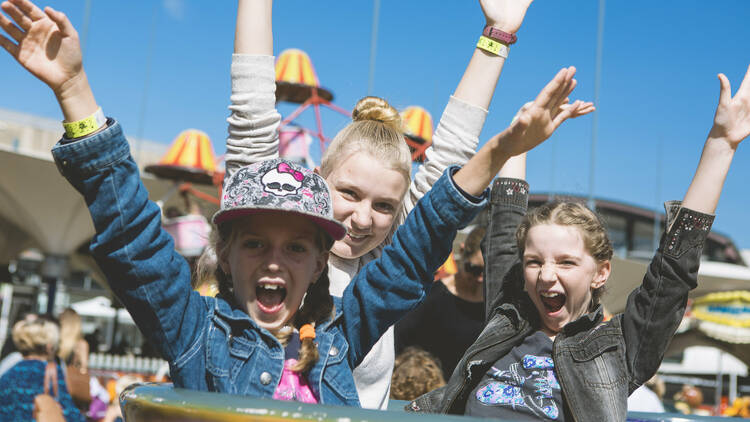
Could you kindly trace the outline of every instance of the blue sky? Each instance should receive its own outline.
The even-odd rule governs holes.
[[[695,170],[718,98],[717,72],[725,72],[736,90],[750,61],[750,2],[744,0],[661,2],[657,1],[607,1],[597,149],[595,195],[651,208],[668,199],[681,199]],[[229,74],[235,19],[235,1],[160,0],[93,1],[84,63],[99,103],[108,115],[119,118],[128,133],[168,144],[181,130],[192,127],[208,132],[218,153],[223,153],[230,83]],[[374,94],[385,98],[398,108],[420,104],[437,119],[463,72],[485,21],[476,0],[410,1],[381,0]],[[504,128],[517,109],[528,100],[563,66],[576,65],[579,85],[573,98],[593,100],[598,0],[536,0],[531,6],[498,85],[482,137],[483,141]],[[322,84],[335,93],[335,103],[347,109],[367,93],[372,2],[277,0],[274,11],[275,51],[299,47],[311,56]],[[592,117],[566,123],[550,140],[529,154],[528,177],[533,190],[584,194],[588,193]],[[740,248],[750,248],[750,223],[746,225],[750,174],[750,146],[742,145],[736,155],[720,203],[714,228],[733,237]],[[0,107],[56,118],[61,116],[50,90],[20,69],[6,53],[0,56],[3,87],[0,93]],[[84,0],[60,0],[47,3],[67,13],[79,31],[83,30]],[[336,113],[323,111],[324,130],[330,137],[347,122]],[[146,84],[146,65],[153,21],[155,25],[151,74]],[[312,113],[306,112],[300,122],[310,126]],[[146,85],[145,119],[140,118]],[[280,106],[281,113],[289,113],[294,107]]]

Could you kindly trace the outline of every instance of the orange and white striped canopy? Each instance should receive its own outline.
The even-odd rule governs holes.
[[[319,87],[319,81],[309,56],[304,51],[297,49],[286,49],[278,57],[275,66],[275,77],[277,81],[280,81],[305,85]]]
[[[427,142],[428,144],[432,142],[433,126],[432,116],[424,108],[417,106],[410,106],[403,110],[401,114],[405,133],[406,135],[420,138]]]
[[[199,169],[208,172],[214,172],[216,167],[214,150],[208,135],[202,131],[194,129],[189,129],[182,132],[176,137],[168,151],[158,164],[164,165],[185,167]]]

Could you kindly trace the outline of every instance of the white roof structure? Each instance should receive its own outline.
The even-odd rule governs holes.
[[[84,317],[91,317],[107,319],[113,319],[116,313],[119,323],[125,323],[133,325],[134,323],[129,313],[123,308],[116,310],[112,307],[110,298],[102,296],[98,296],[93,298],[74,303],[69,306],[81,316]]]

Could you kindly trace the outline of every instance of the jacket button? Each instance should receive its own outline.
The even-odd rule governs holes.
[[[339,353],[339,349],[335,346],[332,346],[330,350],[329,351],[329,355],[331,356],[335,356]]]
[[[268,372],[263,372],[260,376],[260,380],[261,384],[266,385],[267,385],[271,382],[272,378],[270,373]]]

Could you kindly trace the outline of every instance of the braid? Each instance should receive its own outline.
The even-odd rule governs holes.
[[[236,301],[234,297],[233,285],[229,277],[225,274],[221,268],[217,266],[215,273],[215,276],[218,283],[219,297],[233,305]]]
[[[321,275],[317,281],[309,286],[302,306],[295,316],[293,321],[298,330],[303,324],[312,324],[313,326],[322,322],[331,317],[334,312],[334,307],[332,298],[329,292],[329,287],[328,268],[327,264]],[[311,338],[307,338],[302,340],[297,364],[292,369],[296,372],[300,373],[308,371],[317,362],[319,355],[315,341]]]

